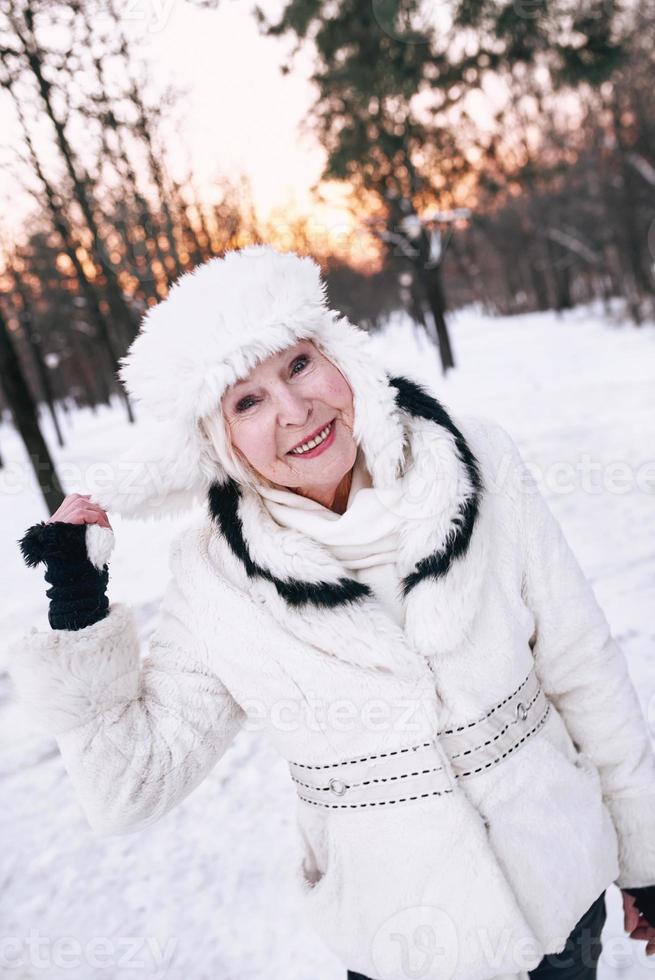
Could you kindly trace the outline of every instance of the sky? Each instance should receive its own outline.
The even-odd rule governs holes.
[[[308,79],[312,68],[308,53],[296,56],[294,71],[284,77],[279,69],[292,43],[261,37],[251,11],[253,4],[247,0],[223,0],[217,10],[201,10],[185,0],[160,0],[160,21],[150,0],[139,0],[140,11],[148,16],[135,21],[133,27],[142,39],[154,73],[171,77],[188,91],[188,104],[185,108],[185,148],[200,179],[209,182],[218,169],[227,174],[242,172],[250,177],[256,204],[267,210],[288,200],[306,201],[309,186],[319,177],[324,161],[324,152],[311,137],[301,138],[298,127],[314,98],[314,88]],[[261,6],[274,13],[282,5],[268,2]]]
[[[347,207],[347,188],[330,183],[320,185],[321,204],[311,190],[319,180],[327,157],[316,139],[301,126],[318,93],[311,79],[314,52],[310,43],[297,53],[286,76],[279,69],[288,60],[294,39],[265,38],[259,31],[253,12],[255,0],[219,0],[217,9],[202,8],[200,0],[112,0],[135,52],[146,63],[148,87],[155,94],[172,85],[178,94],[165,130],[165,155],[167,167],[175,178],[193,172],[201,200],[210,205],[219,200],[217,177],[248,178],[257,215],[262,222],[274,220],[275,243],[283,248],[288,226],[290,244],[294,241],[289,221],[297,215],[309,216],[312,241],[318,252],[343,250],[354,261],[367,261],[367,235],[352,234],[354,220]],[[28,166],[17,166],[17,153],[22,152],[22,136],[10,97],[0,89],[0,236],[19,241],[34,202],[23,184],[30,181]],[[480,128],[484,127],[500,97],[493,80],[467,99],[467,110]],[[60,165],[53,143],[51,122],[42,114],[32,128],[36,144],[49,172],[56,174]],[[286,0],[260,0],[259,5],[270,19],[276,20]],[[87,138],[75,115],[67,129],[76,148]],[[105,0],[99,0],[98,33],[110,23]],[[50,31],[41,42],[55,48],[68,40],[63,32],[56,38]],[[438,9],[429,9],[431,18],[440,17]]]
[[[184,93],[173,110],[179,126],[168,137],[166,151],[171,170],[185,173],[192,165],[202,196],[211,199],[213,181],[218,174],[234,177],[244,173],[250,180],[254,202],[260,215],[292,203],[301,211],[310,207],[310,186],[319,178],[326,155],[314,139],[299,132],[299,125],[314,100],[309,51],[296,55],[293,71],[284,77],[279,69],[291,47],[291,41],[261,37],[254,19],[250,0],[221,0],[217,10],[201,9],[189,0],[116,0],[127,33],[148,65],[148,77],[156,90],[172,84]],[[3,225],[17,233],[32,201],[4,168],[14,162],[20,136],[13,109],[7,97],[0,98],[0,164],[3,170],[0,204]],[[273,18],[283,5],[277,0],[265,0],[259,5]],[[42,120],[41,133],[44,147],[49,138],[48,123]]]

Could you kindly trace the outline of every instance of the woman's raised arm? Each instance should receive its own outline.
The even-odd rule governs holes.
[[[157,821],[202,782],[233,740],[247,716],[217,675],[207,665],[207,656],[193,627],[193,615],[184,592],[180,555],[183,534],[171,546],[170,565],[172,575],[161,605],[159,619],[146,656],[142,660],[132,608],[119,603],[110,604],[105,615],[84,628],[33,630],[10,647],[8,668],[20,700],[40,730],[55,737],[79,801],[93,831],[100,836],[135,832]]]

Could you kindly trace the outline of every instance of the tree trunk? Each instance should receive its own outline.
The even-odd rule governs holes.
[[[14,287],[20,302],[19,320],[32,355],[33,362],[52,421],[58,445],[61,449],[65,445],[55,408],[54,392],[50,380],[49,370],[44,360],[41,342],[34,329],[28,293],[18,271],[15,267],[12,260],[8,260],[7,266],[13,280]]]
[[[0,311],[0,376],[5,397],[13,415],[15,425],[21,436],[40,487],[49,515],[58,509],[65,496],[49,451],[38,424],[36,407],[27,383],[19,360],[13,345],[5,319]]]
[[[440,266],[432,269],[420,269],[419,274],[426,296],[429,308],[433,318],[442,366],[442,371],[445,375],[449,369],[456,367],[445,317],[446,305]]]

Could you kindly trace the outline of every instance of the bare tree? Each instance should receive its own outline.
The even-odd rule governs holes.
[[[5,398],[12,412],[16,427],[21,436],[29,456],[30,462],[39,484],[48,512],[52,513],[59,507],[65,495],[61,486],[54,464],[38,423],[36,408],[13,345],[5,318],[0,309],[0,377]]]

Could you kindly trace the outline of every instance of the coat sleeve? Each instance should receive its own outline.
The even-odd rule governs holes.
[[[101,837],[138,831],[156,822],[197,787],[223,755],[244,722],[246,714],[211,668],[193,628],[193,613],[183,592],[179,566],[179,548],[172,546],[170,563],[173,574],[162,602],[158,622],[146,655],[142,659],[133,613],[129,605],[111,604],[107,617],[78,631],[33,629],[9,649],[9,671],[21,704],[40,730],[55,737],[81,807],[93,831]]]
[[[622,651],[612,635],[608,622],[581,567],[511,437],[501,429],[507,454],[512,463],[512,492],[516,493],[523,548],[523,597],[534,618],[534,630],[530,642],[543,689],[557,709],[577,747],[591,759],[600,774],[604,800],[610,812],[618,836],[620,873],[615,883],[620,887],[655,885],[655,758],[649,730]]]

